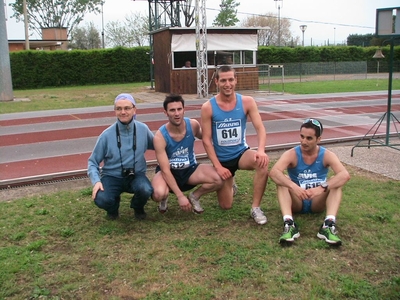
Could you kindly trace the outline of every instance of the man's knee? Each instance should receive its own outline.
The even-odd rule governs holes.
[[[119,201],[120,197],[118,196],[113,197],[109,195],[103,191],[98,191],[98,192],[95,198],[94,203],[100,208],[106,209],[114,205],[115,205],[116,202]]]

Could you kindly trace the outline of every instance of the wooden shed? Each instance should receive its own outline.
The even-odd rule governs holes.
[[[169,27],[171,28],[163,28],[153,32],[153,48],[155,92],[186,94],[197,94],[196,44],[196,37],[195,28]],[[221,28],[211,28],[207,29],[207,48],[209,92],[216,92],[216,87],[214,81],[215,70],[221,65],[231,65],[237,70],[238,78],[237,90],[252,89],[258,89],[258,75],[256,63],[256,52],[258,47],[257,38],[257,28],[242,28],[225,27]],[[190,61],[191,67],[185,67],[185,61]]]

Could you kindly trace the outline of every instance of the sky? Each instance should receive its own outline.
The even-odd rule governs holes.
[[[351,34],[375,34],[376,8],[383,8],[400,7],[400,0],[283,0],[279,1],[273,0],[235,0],[240,4],[237,8],[237,17],[241,21],[252,15],[272,13],[281,18],[288,18],[291,22],[291,31],[293,36],[302,40],[302,32],[299,25],[307,25],[304,35],[304,45],[325,45],[335,43],[346,43],[347,37]],[[125,17],[140,11],[143,15],[148,15],[148,0],[105,0],[103,11],[104,25],[111,21],[124,20]],[[24,39],[25,34],[23,21],[18,23],[10,16],[14,13],[8,5],[16,0],[4,0],[6,4],[7,34],[9,40]],[[220,9],[221,0],[206,0],[207,23],[210,27]],[[92,21],[101,33],[102,27],[102,15],[88,14],[79,26],[83,26]],[[33,35],[30,39],[39,39],[38,36]]]

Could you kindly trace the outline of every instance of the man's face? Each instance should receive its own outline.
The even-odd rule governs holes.
[[[164,111],[169,121],[172,125],[179,126],[181,123],[183,119],[184,115],[184,110],[183,106],[181,102],[172,102],[167,105],[167,109],[168,110]]]
[[[237,82],[234,71],[231,71],[227,72],[223,72],[219,73],[219,79],[215,79],[215,82],[221,94],[228,96],[232,95],[234,93]]]
[[[312,152],[315,148],[320,140],[320,137],[316,138],[316,133],[314,128],[307,128],[303,127],[300,131],[300,141],[302,150],[306,152]]]
[[[133,117],[136,113],[136,107],[129,100],[121,99],[116,102],[114,109],[117,117],[122,123],[126,124],[130,122],[133,118]]]

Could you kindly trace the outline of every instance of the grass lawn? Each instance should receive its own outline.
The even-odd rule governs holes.
[[[136,221],[129,207],[130,194],[123,194],[119,220],[106,221],[104,211],[97,208],[91,199],[91,187],[81,190],[70,190],[0,202],[0,299],[124,299],[202,299],[308,299],[400,299],[400,240],[399,236],[400,208],[400,181],[392,180],[348,166],[352,178],[343,189],[343,200],[337,221],[340,236],[343,242],[342,247],[332,247],[315,237],[324,218],[324,214],[295,215],[301,235],[294,245],[282,247],[278,242],[282,229],[282,219],[277,200],[275,186],[270,180],[261,205],[270,221],[264,226],[257,225],[250,217],[253,172],[237,171],[239,191],[232,210],[224,211],[219,209],[214,192],[200,199],[206,211],[202,215],[181,212],[174,196],[170,197],[169,211],[163,215],[157,213],[157,205],[150,200],[146,207],[148,220]],[[21,98],[30,97],[30,102],[0,102],[0,113],[109,105],[121,90],[135,93],[143,90],[150,83],[15,91],[13,96]],[[356,80],[351,84],[337,82],[285,83],[285,93],[322,93],[372,90],[388,90],[384,82],[377,87],[377,80]],[[394,80],[393,89],[400,89],[400,80]]]
[[[261,205],[270,220],[263,226],[257,225],[249,216],[252,179],[252,172],[238,171],[237,176],[239,191],[232,210],[224,211],[219,208],[214,193],[202,197],[204,215],[181,212],[174,196],[170,197],[169,211],[165,215],[158,214],[155,202],[149,201],[146,207],[148,220],[136,221],[129,207],[130,194],[123,194],[119,220],[107,221],[104,212],[92,204],[90,188],[78,191],[66,191],[0,203],[0,216],[1,238],[0,299],[394,299],[400,299],[400,239],[398,235],[400,216],[400,182],[349,167],[352,178],[345,187],[337,224],[343,243],[342,247],[330,247],[315,236],[323,219],[324,214],[299,215],[295,217],[300,229],[301,236],[293,246],[283,247],[277,242],[282,231],[282,220],[276,197],[275,184],[270,181]]]

